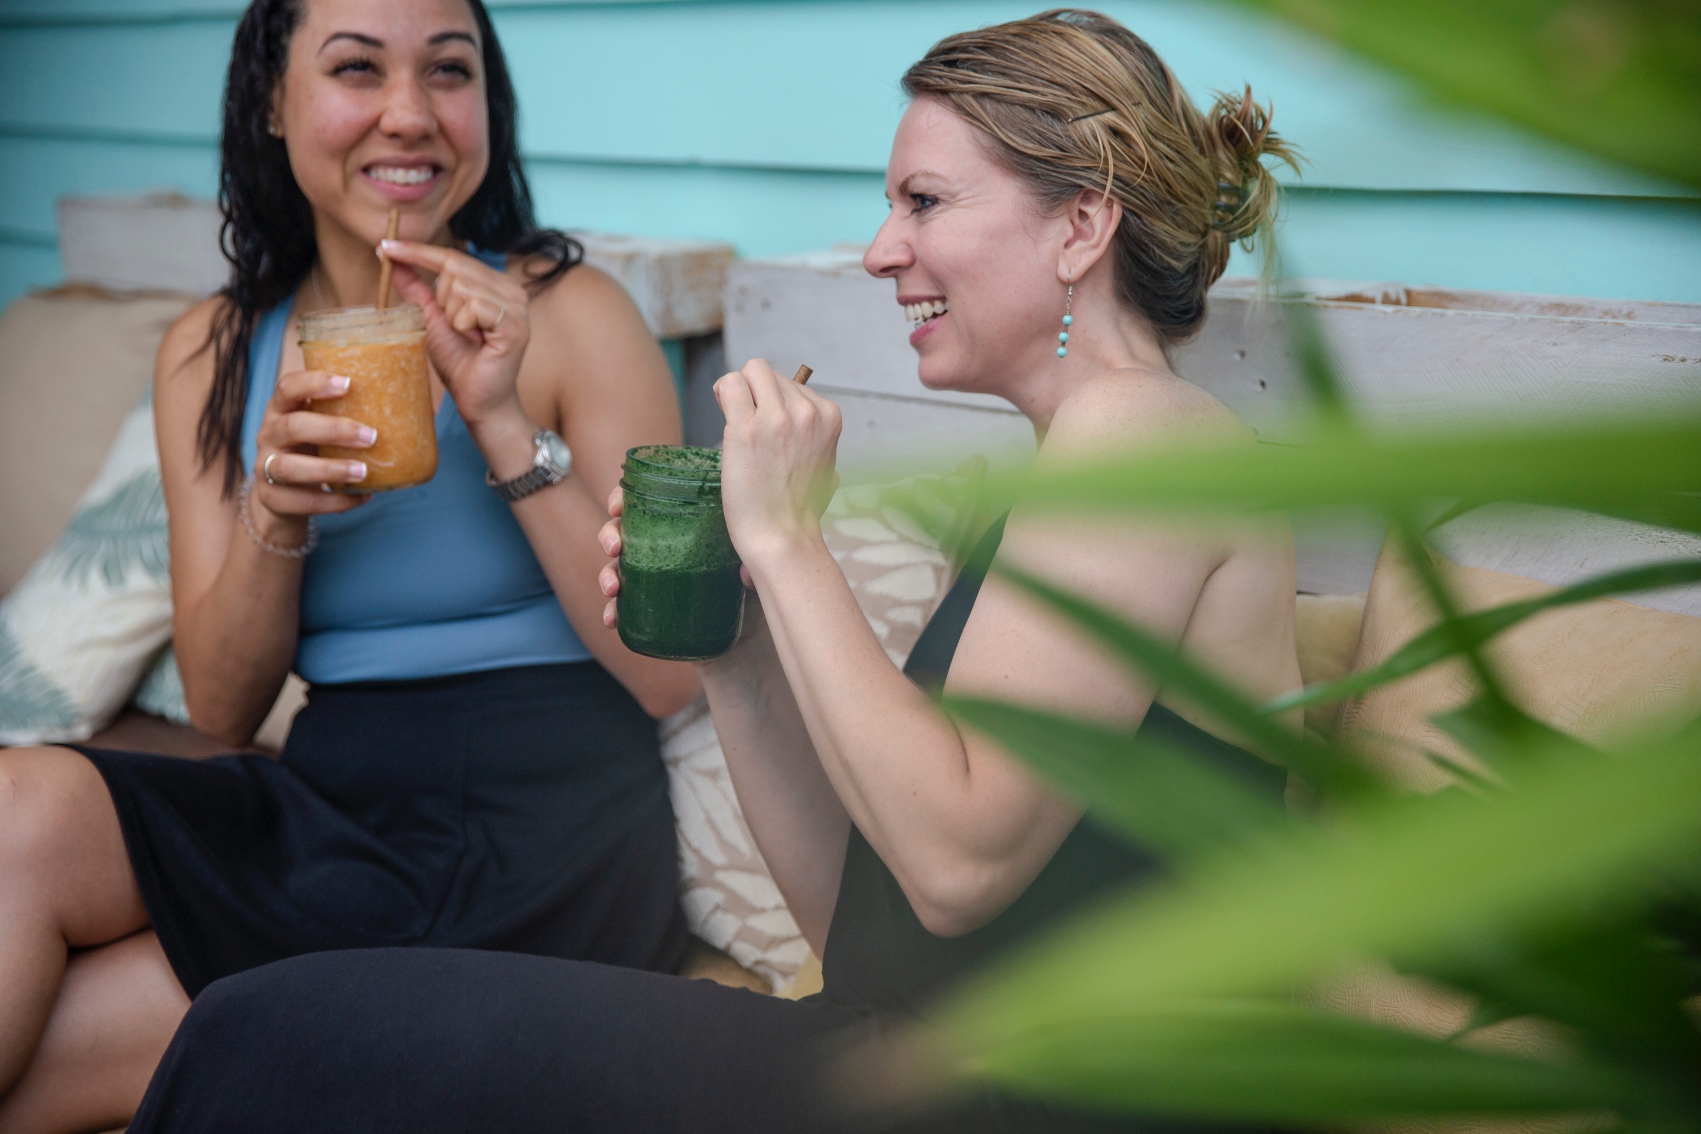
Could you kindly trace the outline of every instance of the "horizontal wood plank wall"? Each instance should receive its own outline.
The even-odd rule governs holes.
[[[763,256],[867,240],[884,214],[881,173],[892,128],[903,106],[896,82],[904,67],[944,33],[1033,12],[1041,5],[1004,0],[493,0],[491,5],[521,93],[522,138],[543,220],[553,224],[653,235],[731,240],[746,255]],[[1680,188],[1602,165],[1489,121],[1428,106],[1404,84],[1293,30],[1232,8],[1167,0],[1106,0],[1101,7],[1153,41],[1197,98],[1247,81],[1276,107],[1276,124],[1311,157],[1282,234],[1287,268],[1304,275],[1636,299],[1701,301],[1701,203]],[[0,300],[58,278],[52,207],[58,195],[170,188],[203,197],[215,191],[219,91],[239,4],[230,0],[0,0]]]

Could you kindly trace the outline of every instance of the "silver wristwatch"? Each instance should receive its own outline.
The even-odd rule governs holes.
[[[486,483],[508,502],[518,501],[549,485],[560,483],[570,473],[572,461],[570,450],[561,437],[552,430],[542,429],[534,435],[535,454],[532,467],[520,476],[500,482],[487,470]]]

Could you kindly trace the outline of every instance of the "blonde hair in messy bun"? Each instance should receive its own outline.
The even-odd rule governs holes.
[[[1033,17],[945,38],[904,74],[903,87],[912,98],[935,97],[988,136],[994,156],[1028,184],[1044,212],[1060,210],[1082,190],[1103,190],[1121,204],[1124,213],[1114,243],[1115,277],[1120,298],[1143,314],[1165,343],[1178,343],[1197,331],[1205,316],[1206,289],[1223,273],[1232,244],[1267,237],[1279,203],[1279,187],[1261,159],[1270,155],[1296,168],[1296,153],[1270,127],[1270,112],[1253,102],[1249,86],[1241,94],[1221,94],[1207,114],[1201,114],[1150,46],[1119,23],[1097,12],[1058,8]]]

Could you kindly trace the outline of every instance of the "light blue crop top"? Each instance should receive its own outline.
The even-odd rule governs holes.
[[[419,679],[523,665],[584,661],[592,656],[574,632],[510,507],[484,481],[487,466],[450,397],[445,396],[435,419],[440,461],[434,478],[422,486],[373,495],[366,504],[347,513],[318,517],[320,543],[305,565],[295,670],[310,683]],[[255,467],[256,436],[275,385],[289,319],[289,300],[261,315],[252,340],[249,361],[249,391],[241,438],[245,468]],[[480,258],[500,269],[504,257],[477,251]]]

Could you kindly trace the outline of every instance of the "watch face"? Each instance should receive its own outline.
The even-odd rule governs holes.
[[[570,452],[565,442],[555,432],[549,431],[544,434],[543,445],[546,453],[550,461],[560,470],[566,470],[570,467],[571,457]]]

